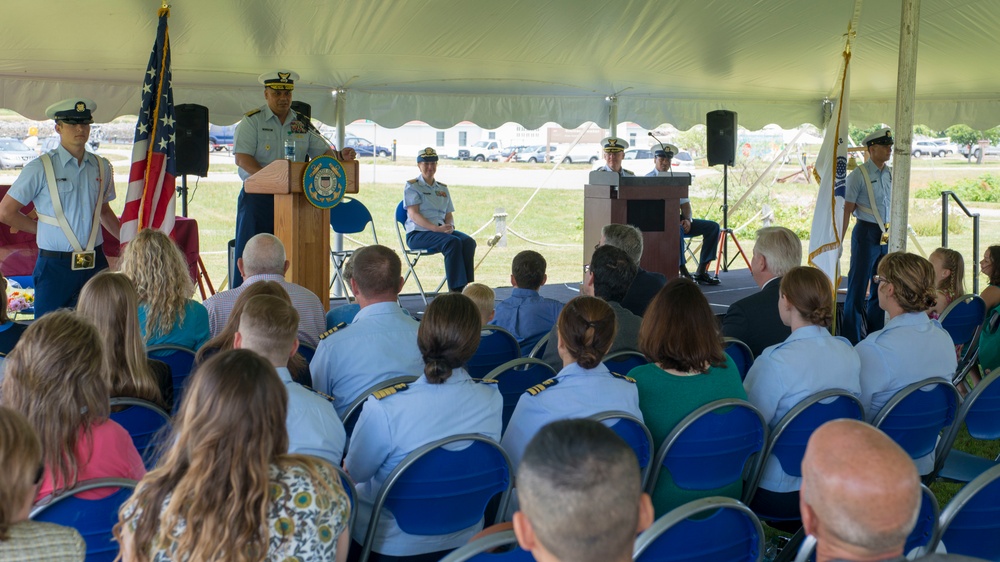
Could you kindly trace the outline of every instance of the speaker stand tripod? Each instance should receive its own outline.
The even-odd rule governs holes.
[[[730,237],[737,247],[738,255],[742,257],[748,268],[752,272],[752,267],[733,230],[728,227],[728,164],[723,164],[724,170],[724,193],[722,211],[723,209],[723,223],[719,240],[719,246],[716,263],[716,277],[718,277],[720,271],[729,272],[729,267],[736,259],[737,255],[734,255],[732,260],[729,260],[728,253],[728,241]]]
[[[175,189],[180,196],[181,200],[181,216],[187,218],[188,214],[188,191],[186,174],[181,174],[181,184]]]

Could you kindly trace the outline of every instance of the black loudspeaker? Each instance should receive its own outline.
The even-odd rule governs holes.
[[[733,166],[735,161],[737,138],[737,113],[726,110],[718,110],[707,113],[706,119],[707,137],[707,157],[708,165],[713,166],[718,164]]]
[[[176,159],[176,174],[180,176],[185,174],[206,177],[208,173],[209,163],[209,112],[207,107],[195,104],[181,104],[175,106]]]
[[[311,119],[311,105],[305,102],[299,101],[291,101],[290,108],[298,114],[304,115],[307,119]]]

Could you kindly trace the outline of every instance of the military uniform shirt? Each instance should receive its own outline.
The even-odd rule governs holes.
[[[85,247],[89,239],[93,223],[94,210],[97,203],[100,168],[97,155],[86,151],[82,165],[61,145],[47,153],[51,159],[60,200],[67,220],[78,241]],[[56,217],[41,159],[39,158],[28,163],[7,193],[15,200],[25,205],[33,202],[39,214]],[[39,249],[61,252],[71,252],[75,251],[60,226],[39,222],[36,240]],[[112,200],[116,197],[112,167],[107,163],[108,173],[112,175],[104,193],[104,203]],[[99,227],[95,245],[103,244],[103,235]],[[105,180],[101,178],[102,185]]]
[[[318,134],[308,131],[303,124],[297,120],[297,113],[291,109],[283,125],[276,116],[265,103],[256,113],[245,115],[236,128],[234,135],[234,154],[247,154],[253,156],[262,167],[285,157],[284,146],[285,141],[291,139],[296,143],[295,161],[304,162],[307,155],[312,158],[322,155],[331,148]],[[238,172],[241,179],[246,180],[251,174],[239,167]]]
[[[620,176],[631,177],[636,175],[631,171],[623,168],[619,174]],[[604,165],[596,169],[595,171],[604,171],[608,172],[617,173],[608,166]]]
[[[681,175],[679,174],[673,174],[670,172],[660,172],[655,169],[646,174],[646,177],[657,177],[661,176],[668,177],[672,177],[675,175]],[[679,204],[682,205],[690,202],[690,199],[686,197],[679,199]]]
[[[404,188],[404,207],[419,205],[419,212],[431,223],[437,225],[443,224],[447,213],[453,213],[455,209],[447,186],[436,181],[432,186],[427,184],[421,175],[417,177],[415,182],[407,182]],[[405,225],[406,232],[416,231],[427,231],[427,229],[414,223],[408,216]]]
[[[287,367],[276,367],[278,374],[285,386],[288,394],[286,425],[289,438],[289,453],[309,455],[324,459],[337,466],[341,465],[346,439],[346,432],[331,403],[323,397],[293,381]]]
[[[892,177],[890,167],[886,163],[880,171],[870,159],[860,165],[865,167],[871,180],[876,204],[884,224],[888,223],[890,218],[889,214],[891,201]],[[855,169],[848,176],[846,182],[845,201],[869,208],[872,206],[864,178],[860,169]],[[857,219],[877,224],[876,218],[870,213],[864,212],[860,208],[856,208],[853,213]]]

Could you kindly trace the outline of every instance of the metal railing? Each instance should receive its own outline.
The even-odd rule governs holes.
[[[973,246],[971,259],[973,266],[972,272],[973,282],[973,286],[972,293],[979,294],[979,264],[980,248],[979,244],[980,236],[980,214],[971,212],[960,199],[955,192],[951,191],[941,191],[942,201],[942,247],[948,248],[949,198],[953,198],[966,216],[973,219]]]

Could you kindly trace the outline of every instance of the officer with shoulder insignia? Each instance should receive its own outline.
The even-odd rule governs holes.
[[[624,158],[624,151],[629,145],[627,141],[618,137],[611,136],[604,138],[601,142],[605,164],[597,169],[597,171],[607,171],[617,173],[621,176],[636,176],[633,172],[622,167],[622,163]]]
[[[852,233],[850,265],[841,334],[855,345],[865,338],[867,333],[881,327],[882,319],[874,319],[879,313],[876,287],[873,283],[869,296],[869,282],[875,274],[878,260],[888,252],[888,222],[891,204],[892,172],[887,163],[891,156],[894,142],[890,128],[883,128],[869,134],[862,140],[868,151],[868,159],[849,174],[847,178],[841,239],[843,240],[852,214],[858,219]]]
[[[549,345],[556,345],[564,366],[555,377],[527,390],[515,407],[501,442],[511,461],[513,467],[517,467],[528,443],[541,428],[551,422],[563,419],[587,417],[606,411],[624,411],[642,420],[637,389],[634,381],[623,374],[612,374],[602,362],[615,339],[617,328],[615,312],[608,303],[598,297],[580,296],[569,301],[560,314],[557,324],[557,342],[550,341]]]
[[[455,208],[446,184],[435,181],[438,156],[434,148],[426,147],[417,156],[417,163],[420,174],[416,179],[408,180],[404,188],[404,203],[407,213],[405,224],[407,245],[412,249],[424,249],[434,252],[441,252],[444,256],[446,275],[449,291],[461,292],[467,284],[474,281],[474,263],[476,243],[473,238],[455,229],[454,213]]]
[[[0,204],[0,220],[14,229],[36,234],[39,253],[33,274],[36,318],[58,308],[75,306],[81,288],[93,275],[109,266],[102,248],[102,225],[117,239],[120,231],[120,222],[108,202],[115,198],[113,170],[108,160],[86,151],[96,104],[87,98],[72,98],[53,104],[46,109],[46,116],[55,120],[55,129],[60,138],[59,146],[26,165]],[[39,218],[37,222],[22,214],[19,209],[33,202]]]
[[[495,384],[480,384],[473,380],[463,366],[475,353],[480,341],[481,319],[477,306],[464,294],[451,293],[437,296],[428,306],[418,333],[418,345],[424,361],[423,373],[414,383],[396,386],[368,399],[357,421],[344,465],[357,484],[358,525],[352,529],[355,548],[363,542],[374,501],[384,481],[406,455],[431,442],[461,434],[478,434],[495,441],[500,439],[503,400]],[[483,527],[480,523],[450,534],[427,536],[406,534],[389,514],[383,511],[374,541],[374,553],[394,557],[428,555],[422,559],[437,560],[448,551],[464,544]]]
[[[328,155],[343,161],[355,159],[355,151],[349,147],[339,152],[329,145],[323,137],[313,130],[309,119],[291,109],[292,93],[298,74],[289,70],[278,70],[258,76],[258,80],[264,87],[265,105],[247,112],[236,128],[234,136],[234,153],[239,175],[243,181],[263,168],[275,161],[286,157],[285,145],[289,140],[294,146],[294,160],[301,162],[322,155]],[[261,233],[273,234],[274,228],[273,194],[249,194],[241,190],[238,200],[236,235],[235,259],[241,258],[247,242],[255,235]],[[244,280],[239,271],[235,271],[230,287],[237,288]]]

